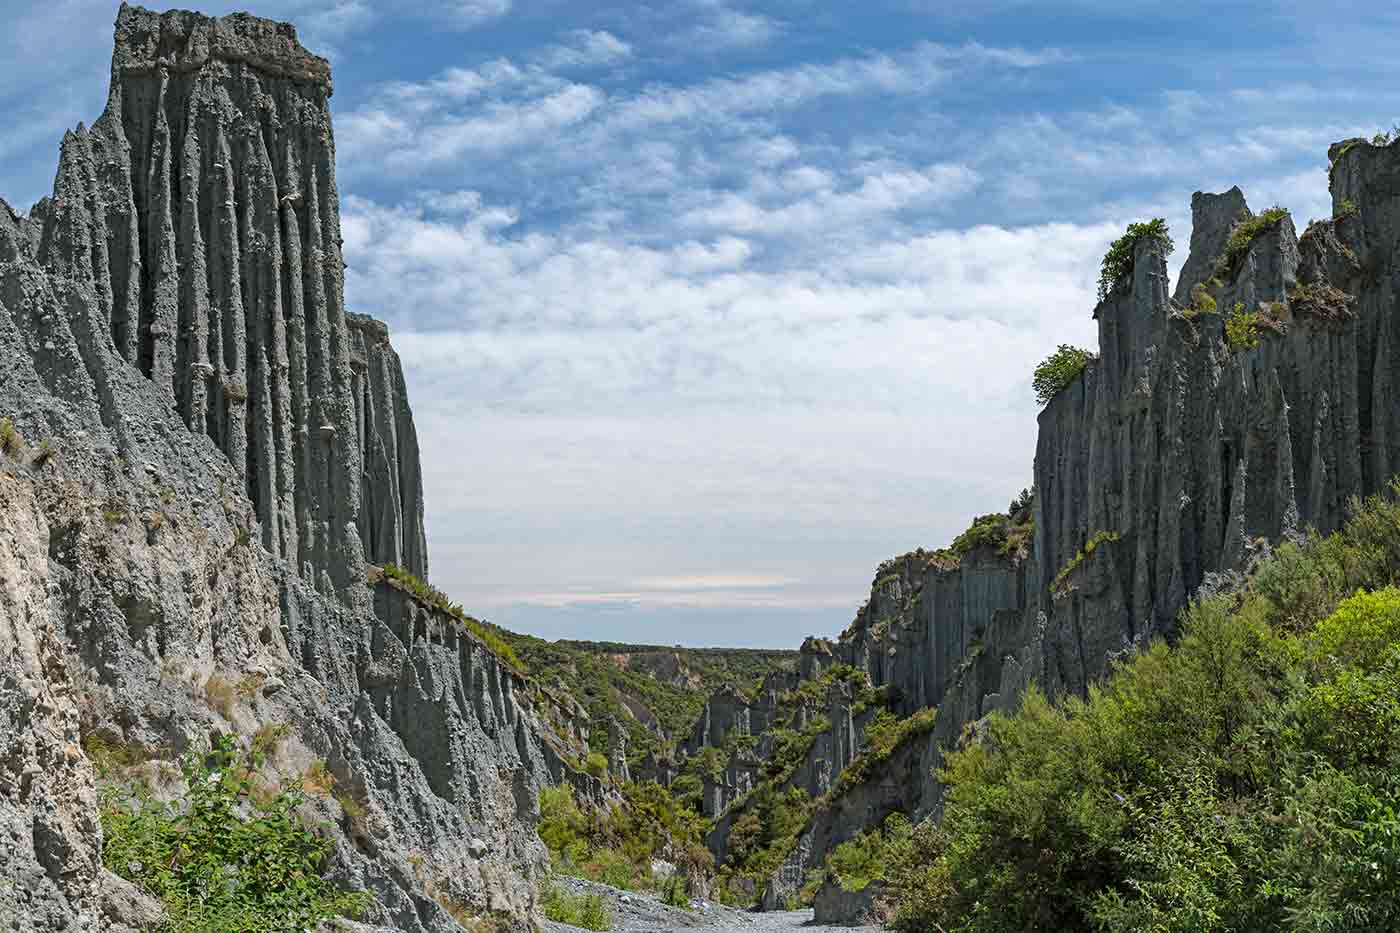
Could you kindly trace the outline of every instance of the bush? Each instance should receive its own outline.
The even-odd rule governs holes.
[[[1254,241],[1260,234],[1273,227],[1289,215],[1289,210],[1276,206],[1268,209],[1262,213],[1241,220],[1235,224],[1230,233],[1221,262],[1221,271],[1233,270],[1243,258]]]
[[[601,895],[572,894],[557,885],[552,885],[545,893],[542,904],[545,915],[549,920],[593,931],[610,931],[613,923],[612,910]]]
[[[18,430],[10,418],[0,418],[0,452],[9,455],[14,455],[22,448],[23,442]]]
[[[170,805],[140,794],[104,793],[100,813],[104,838],[103,859],[106,868],[146,890],[164,904],[172,933],[244,933],[255,930],[270,933],[299,933],[337,915],[357,916],[371,902],[368,892],[340,892],[324,875],[325,863],[334,843],[307,830],[294,813],[305,800],[297,784],[260,800],[255,769],[230,736],[223,739],[206,755],[190,754],[182,766],[188,788],[184,799]]]
[[[600,752],[590,752],[586,757],[583,770],[587,773],[600,780],[606,779],[608,772],[608,759]]]
[[[1090,351],[1063,344],[1057,350],[1038,365],[1033,373],[1033,387],[1038,403],[1044,406],[1065,389],[1081,374],[1089,362],[1094,356]]]
[[[826,865],[828,874],[848,893],[858,893],[874,882],[888,880],[889,870],[896,857],[896,852],[910,845],[912,840],[913,827],[906,815],[895,813],[887,817],[882,828],[867,831],[839,845],[831,852]]]
[[[669,891],[675,884],[669,879],[653,877],[652,861],[659,858],[673,860],[693,876],[709,875],[713,869],[713,859],[700,843],[704,822],[654,781],[623,785],[623,804],[586,814],[576,801],[572,788],[566,785],[541,790],[538,834],[549,850],[555,870],[626,889]]]
[[[1260,341],[1260,328],[1258,311],[1246,311],[1243,303],[1237,303],[1232,312],[1225,322],[1225,334],[1227,344],[1232,353],[1259,347]]]
[[[1160,217],[1146,222],[1131,223],[1123,236],[1113,242],[1103,259],[1098,284],[1098,301],[1104,301],[1125,277],[1132,273],[1136,247],[1139,242],[1146,239],[1155,239],[1163,245],[1165,254],[1170,254],[1174,248],[1166,221]]]
[[[1189,319],[1193,319],[1202,314],[1217,314],[1218,306],[1216,299],[1212,296],[1203,282],[1194,286],[1191,290],[1192,304],[1182,312]]]

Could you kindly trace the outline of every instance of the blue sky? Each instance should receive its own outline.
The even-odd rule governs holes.
[[[1104,247],[1130,220],[1165,215],[1185,253],[1191,192],[1240,185],[1256,209],[1280,202],[1299,222],[1327,214],[1326,145],[1337,138],[1390,128],[1400,117],[1393,49],[1400,15],[1373,3],[1300,3],[988,2],[667,0],[663,2],[268,0],[203,5],[212,14],[239,8],[297,23],[305,45],[332,58],[350,306],[388,321],[406,366],[422,440],[434,582],[486,618],[540,635],[669,643],[795,646],[805,633],[832,635],[850,621],[880,560],[916,547],[945,545],[976,514],[1001,509],[1031,477],[1036,411],[1028,382],[1033,365],[1062,341],[1093,345],[1093,284]],[[49,188],[63,128],[96,117],[105,99],[114,3],[96,0],[0,1],[13,28],[0,42],[0,195],[22,209]]]

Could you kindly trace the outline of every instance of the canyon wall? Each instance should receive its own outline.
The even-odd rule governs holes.
[[[428,568],[417,443],[399,362],[383,324],[346,312],[327,62],[302,49],[291,27],[239,14],[216,19],[120,7],[107,111],[64,137],[53,194],[23,216],[0,202],[0,578],[0,828],[1,916],[24,933],[135,929],[153,906],[102,867],[97,784],[143,782],[165,796],[176,793],[169,764],[218,735],[289,727],[270,761],[280,779],[329,774],[309,805],[336,841],[330,877],[375,895],[366,923],[401,931],[450,931],[478,916],[528,926],[547,856],[534,831],[539,786],[568,779],[598,794],[571,766],[585,747],[576,709],[523,678],[448,615],[372,572],[368,565],[394,563],[422,577]]]
[[[1211,575],[1239,570],[1274,542],[1339,526],[1350,498],[1380,491],[1400,466],[1396,285],[1400,270],[1400,146],[1349,139],[1329,151],[1334,218],[1313,222],[1300,238],[1286,213],[1256,222],[1257,231],[1226,248],[1236,224],[1253,217],[1240,190],[1193,196],[1190,249],[1174,292],[1167,278],[1167,244],[1151,237],[1137,241],[1131,270],[1094,309],[1099,334],[1097,356],[1041,413],[1034,465],[1034,546],[1018,551],[976,545],[960,553],[918,551],[881,565],[868,601],[831,650],[832,661],[865,671],[874,686],[890,686],[890,708],[904,717],[926,706],[939,710],[933,733],[901,752],[900,763],[914,785],[892,797],[882,776],[849,793],[886,800],[919,817],[938,817],[942,789],[931,773],[947,750],[993,710],[1012,711],[1031,682],[1053,695],[1077,694],[1151,639],[1174,636],[1180,611]],[[891,806],[840,805],[846,816],[819,809],[763,900],[772,906],[795,894],[806,871],[820,865],[832,846],[878,823]],[[740,729],[764,721],[759,709],[736,708],[726,698],[709,712]],[[1252,333],[1232,342],[1225,323],[1237,314],[1254,314]],[[821,673],[813,655],[801,677]]]

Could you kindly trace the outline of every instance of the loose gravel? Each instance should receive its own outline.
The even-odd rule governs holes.
[[[572,894],[601,895],[611,904],[614,918],[612,933],[681,933],[693,930],[699,933],[782,933],[801,930],[805,933],[878,933],[879,927],[834,927],[813,925],[813,910],[757,913],[737,910],[709,902],[695,902],[691,911],[668,906],[651,895],[624,891],[605,885],[574,878],[558,878],[556,883]],[[545,922],[544,933],[577,933],[578,928],[556,922]]]

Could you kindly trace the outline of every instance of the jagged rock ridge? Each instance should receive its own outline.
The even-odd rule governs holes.
[[[418,575],[426,575],[418,462],[397,362],[380,327],[347,319],[327,62],[301,48],[291,27],[239,14],[212,20],[193,14],[142,15],[125,5],[119,15],[107,110],[91,129],[69,132],[63,142],[55,193],[31,211],[36,260],[52,272],[93,287],[98,313],[121,357],[141,370],[192,431],[209,435],[228,457],[257,513],[265,548],[297,567],[328,575],[342,592],[358,580],[360,560],[401,563]],[[371,491],[392,480],[383,502],[365,503],[360,474]],[[376,509],[371,521],[362,521],[362,505]],[[396,425],[407,437],[397,444]]]
[[[66,134],[53,193],[23,216],[0,201],[0,413],[18,432],[0,448],[0,643],[0,836],[0,913],[22,933],[121,931],[139,926],[135,894],[102,868],[94,760],[98,747],[123,751],[118,776],[173,792],[161,767],[220,732],[248,736],[267,724],[291,727],[271,763],[288,780],[323,761],[336,787],[314,799],[315,818],[333,826],[332,878],[375,895],[368,922],[417,933],[459,930],[458,918],[497,916],[518,927],[530,922],[547,856],[533,829],[539,786],[569,780],[594,797],[602,788],[570,766],[586,746],[575,708],[517,674],[451,618],[380,577],[370,586],[365,561],[427,572],[417,443],[400,367],[383,324],[345,313],[327,63],[301,48],[291,27],[240,14],[216,19],[120,7],[108,106],[97,123]]]

